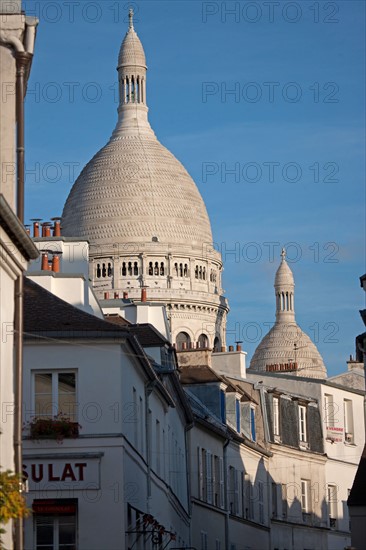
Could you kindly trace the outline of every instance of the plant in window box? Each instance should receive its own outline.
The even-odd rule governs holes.
[[[59,414],[53,417],[34,417],[28,424],[30,432],[29,433],[31,439],[56,439],[59,443],[65,438],[76,438],[79,434],[80,424],[71,420],[71,419],[61,412]]]

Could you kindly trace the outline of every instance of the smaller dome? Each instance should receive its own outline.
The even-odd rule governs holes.
[[[293,286],[295,285],[294,281],[294,277],[292,271],[288,265],[286,261],[286,253],[284,248],[281,254],[282,260],[278,269],[275,276],[275,280],[274,287],[286,286],[290,286],[289,285]]]
[[[141,42],[138,36],[133,27],[131,12],[130,14],[130,26],[128,31],[121,45],[118,60],[118,68],[126,66],[141,66],[147,68],[146,64],[146,60],[144,50]]]
[[[262,372],[278,366],[278,370],[281,371],[280,365],[296,364],[294,372],[290,371],[287,373],[310,378],[326,378],[327,374],[323,360],[318,350],[307,334],[303,332],[299,326],[295,323],[276,323],[269,332],[263,339],[255,351],[250,364],[250,370]]]

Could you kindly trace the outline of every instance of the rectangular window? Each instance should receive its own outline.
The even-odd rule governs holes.
[[[299,436],[300,442],[307,442],[307,420],[306,415],[307,411],[306,406],[299,405]]]
[[[245,495],[244,499],[245,505],[244,517],[247,519],[252,520],[254,519],[253,493],[253,488],[251,478],[249,474],[245,474],[244,477],[245,486],[245,490],[244,491]]]
[[[143,401],[141,395],[139,398],[139,407],[138,411],[139,419],[139,450],[142,455],[144,452],[144,422],[143,405]]]
[[[328,502],[329,522],[329,526],[332,530],[337,528],[337,487],[336,485],[328,485],[327,490]]]
[[[354,443],[354,431],[353,410],[352,401],[345,398],[344,403],[344,432],[345,442],[352,444]]]
[[[303,512],[308,512],[308,482],[305,480],[301,480],[301,507]]]
[[[278,499],[277,488],[277,484],[273,482],[272,485],[272,516],[273,518],[277,518],[278,514]]]
[[[259,522],[263,524],[264,524],[264,485],[262,481],[258,481],[258,495],[259,515]]]
[[[287,513],[288,508],[287,501],[287,485],[285,484],[281,484],[281,490],[282,510],[282,516],[284,519],[287,518]]]
[[[207,502],[211,504],[213,503],[213,484],[212,457],[212,453],[208,451],[206,453],[206,478],[207,498]]]
[[[43,372],[34,374],[34,404],[35,416],[49,418],[61,414],[68,417],[71,421],[76,421],[76,372]]]
[[[224,390],[220,390],[220,407],[221,419],[222,423],[226,423],[226,399]]]
[[[33,514],[35,541],[34,550],[77,550],[77,521],[76,517],[77,503],[72,499],[68,500],[64,499],[54,500],[35,500],[33,503]]]
[[[230,466],[229,469],[229,509],[231,514],[236,515],[238,514],[239,501],[238,496],[239,498],[238,487],[238,471],[234,467]]]
[[[301,506],[303,517],[303,522],[308,524],[311,523],[311,503],[310,482],[307,480],[303,480],[302,478],[301,483]]]
[[[214,456],[214,465],[213,469],[214,473],[214,495],[213,504],[218,507],[222,506],[221,505],[220,494],[221,486],[220,488],[221,474],[220,461],[220,457],[216,456]]]
[[[160,475],[161,465],[161,442],[160,437],[161,439],[160,430],[160,424],[159,420],[156,420],[156,471],[159,476]]]
[[[236,429],[239,434],[241,430],[241,421],[240,406],[240,402],[237,398],[235,404],[236,406],[235,408],[236,412]]]
[[[135,448],[137,449],[138,445],[138,424],[137,420],[138,414],[138,410],[137,393],[136,388],[133,387],[133,411],[134,415],[133,438],[133,443]]]
[[[251,407],[250,412],[250,416],[251,434],[251,439],[254,441],[256,441],[256,435],[255,416],[255,408],[253,407]]]
[[[325,394],[324,399],[324,421],[327,428],[330,428],[335,426],[335,416],[333,395],[327,394]]]
[[[201,531],[201,550],[208,550],[207,532]]]
[[[280,434],[279,410],[279,398],[274,396],[273,401],[273,428],[274,436],[279,436]]]
[[[215,544],[215,550],[221,550],[221,541],[218,539],[216,539]]]

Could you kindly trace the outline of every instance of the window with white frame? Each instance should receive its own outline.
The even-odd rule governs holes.
[[[301,479],[301,508],[303,515],[303,521],[307,521],[309,516],[311,512],[311,501],[310,484],[309,480],[307,480]]]
[[[354,444],[354,430],[353,411],[353,407],[352,400],[344,399],[343,405],[344,409],[344,433],[345,443]]]
[[[72,421],[76,421],[77,412],[76,409],[76,373],[68,371],[61,371],[53,372],[34,372],[34,406],[35,416],[49,418],[61,414],[67,417]]]
[[[306,406],[302,405],[299,405],[299,438],[300,442],[305,443],[307,442],[307,410]]]
[[[214,469],[213,467],[214,475],[214,495],[213,504],[218,507],[223,508],[224,504],[224,495],[223,462],[223,458],[216,456],[214,456]]]
[[[234,515],[238,515],[239,511],[239,499],[238,476],[238,472],[233,466],[229,466],[229,507],[230,513]]]
[[[279,398],[277,397],[273,397],[273,430],[274,436],[279,436],[280,434],[280,419],[279,414],[280,416],[279,407]]]
[[[67,500],[65,499],[59,499],[56,506],[54,501],[43,500],[40,505],[36,499],[33,504],[33,517],[35,542],[34,546],[35,550],[75,550],[77,547],[77,523],[76,510],[77,504],[74,503],[74,499]]]
[[[337,503],[338,499],[337,492],[337,486],[334,484],[329,484],[327,487],[328,506],[329,518],[329,527],[332,529],[336,529],[337,525]]]

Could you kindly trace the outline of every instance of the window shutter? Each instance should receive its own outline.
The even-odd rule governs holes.
[[[220,478],[219,476],[220,498],[220,508],[224,508],[225,503],[224,502],[224,475],[223,458],[219,456],[219,472]]]
[[[242,418],[241,429],[245,436],[249,439],[251,439],[251,431],[250,426],[251,428],[250,410],[251,410],[249,401],[242,404],[241,410]]]
[[[239,512],[239,504],[238,506],[239,500],[239,496],[238,477],[238,470],[234,469],[234,512],[237,516]]]
[[[206,457],[206,472],[207,480],[206,478],[207,496],[207,502],[211,504],[212,504],[212,492],[213,494],[212,487],[212,453],[208,451],[207,450]]]
[[[197,447],[198,453],[198,485],[199,499],[201,499],[202,501],[203,495],[203,474],[202,455],[202,449],[201,447]]]

